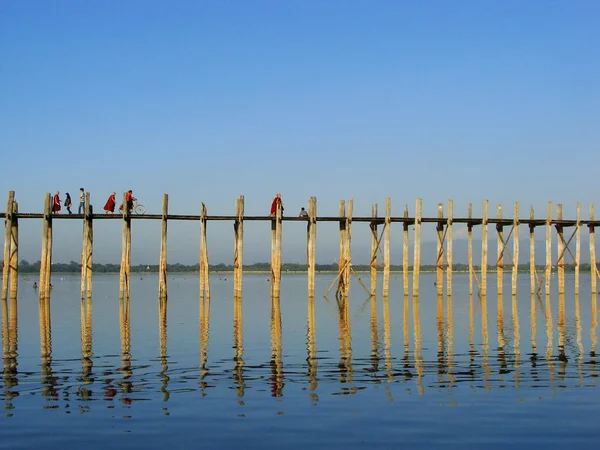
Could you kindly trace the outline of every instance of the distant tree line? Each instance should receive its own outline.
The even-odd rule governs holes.
[[[81,263],[74,261],[67,263],[52,263],[52,271],[56,273],[76,273],[81,271]],[[183,272],[199,272],[199,264],[189,265],[177,263],[168,265],[167,270],[172,273]],[[107,264],[93,263],[93,269],[94,273],[120,273],[120,264]],[[140,264],[131,266],[131,271],[135,273],[157,273],[159,269],[159,264]],[[18,268],[20,273],[35,273],[40,271],[40,260],[32,264],[25,260],[21,260]],[[270,272],[270,263],[262,262],[243,266],[244,272]],[[282,272],[307,272],[307,264],[286,263],[282,265]],[[230,272],[234,270],[233,265],[220,263],[208,266],[210,272]],[[330,264],[315,264],[315,271],[320,272],[337,271],[339,266],[335,263]],[[455,272],[468,272],[468,265],[463,263],[456,263],[451,266]],[[370,270],[370,266],[366,264],[356,264],[352,267],[357,271],[365,272]],[[436,265],[421,265],[421,272],[431,272],[436,270]],[[529,272],[530,264],[521,264],[517,267],[519,272]],[[584,272],[590,270],[590,263],[580,264],[580,270]],[[391,271],[402,271],[402,265],[390,265]],[[574,272],[574,265],[565,265],[565,272]],[[544,270],[545,265],[536,265],[537,270]],[[488,272],[494,272],[496,267],[488,266]],[[505,272],[513,269],[509,266],[505,266]],[[480,270],[479,266],[474,266],[475,270]],[[380,271],[382,266],[377,266]],[[413,268],[411,264],[409,271]]]

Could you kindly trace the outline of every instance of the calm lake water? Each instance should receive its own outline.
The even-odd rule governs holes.
[[[315,301],[306,299],[306,275],[283,276],[280,301],[270,299],[270,286],[263,275],[245,275],[243,299],[233,300],[233,276],[211,276],[211,303],[200,301],[197,275],[169,275],[169,300],[159,305],[157,275],[133,276],[130,301],[121,303],[118,298],[118,275],[96,275],[93,281],[93,307],[79,299],[79,277],[54,275],[50,309],[41,308],[30,281],[22,281],[18,296],[18,325],[5,304],[2,310],[3,376],[0,382],[1,448],[59,448],[64,445],[86,448],[305,448],[309,446],[355,448],[441,447],[472,448],[487,445],[531,447],[595,446],[600,408],[596,354],[596,299],[590,296],[589,277],[582,275],[580,299],[573,296],[573,279],[567,276],[566,296],[530,298],[528,274],[520,274],[518,299],[510,296],[510,276],[506,276],[504,299],[495,295],[495,274],[489,274],[487,299],[468,296],[468,276],[455,274],[453,296],[438,298],[433,285],[435,275],[421,275],[421,298],[403,297],[401,274],[391,274],[389,299],[371,299],[354,280],[348,305],[323,296],[334,276],[317,276]]]

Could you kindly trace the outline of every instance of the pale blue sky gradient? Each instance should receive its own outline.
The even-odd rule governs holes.
[[[211,214],[233,214],[236,196],[245,194],[247,214],[266,214],[274,193],[281,192],[288,212],[295,215],[311,195],[318,198],[319,214],[336,215],[338,200],[354,197],[356,215],[370,215],[370,204],[392,197],[394,215],[400,215],[406,203],[413,214],[415,197],[423,198],[425,214],[435,215],[438,202],[454,199],[456,215],[465,215],[470,201],[478,215],[483,199],[489,199],[491,213],[500,202],[508,213],[519,200],[524,218],[531,204],[543,216],[547,201],[564,204],[566,215],[574,216],[576,202],[582,202],[584,211],[597,199],[600,132],[600,3],[593,1],[454,1],[177,1],[44,1],[2,2],[0,9],[0,147],[3,158],[0,194],[15,189],[21,211],[41,211],[44,192],[69,192],[75,198],[80,185],[90,191],[97,212],[111,192],[132,188],[150,212],[159,212],[162,193],[170,193],[170,212],[197,214],[203,201]],[[198,224],[172,224],[169,239],[170,261],[197,262]],[[134,228],[134,260],[158,261],[159,223],[144,223]],[[119,260],[119,225],[97,222],[95,260]],[[79,224],[59,222],[55,260],[78,259],[81,232]],[[269,224],[247,225],[246,261],[269,260]],[[231,224],[211,224],[211,262],[230,262],[233,245]],[[303,261],[304,229],[292,223],[284,231],[284,261]],[[336,224],[326,224],[319,228],[318,259],[326,263],[337,257]],[[21,225],[26,239],[22,257],[38,259],[40,222]],[[355,225],[354,245],[368,244],[368,227]],[[400,247],[399,226],[393,241]],[[392,250],[393,263],[402,253]]]

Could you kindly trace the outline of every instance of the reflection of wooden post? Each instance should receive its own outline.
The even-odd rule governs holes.
[[[447,270],[446,274],[447,278],[447,296],[452,296],[452,278],[453,272],[452,268],[453,260],[453,235],[452,231],[453,217],[453,200],[448,200],[447,223],[447,233],[446,240],[447,238],[446,246],[447,256],[446,254],[447,262]],[[448,303],[448,307],[451,308],[451,303]]]
[[[209,272],[209,266],[207,248],[207,239],[206,234],[207,218],[206,220],[207,212],[204,202],[201,206],[200,225],[200,294],[202,299],[210,297]]]
[[[403,232],[403,291],[404,297],[408,295],[408,280],[409,258],[409,237],[408,233],[409,225],[407,220],[408,218],[408,205],[405,205],[404,213]]]
[[[564,294],[564,254],[565,250],[564,231],[563,225],[559,222],[563,220],[562,203],[556,205],[557,222],[556,226],[557,234],[557,248],[558,258],[557,263],[558,285],[558,294]]]
[[[278,298],[280,294],[281,266],[281,240],[282,214],[281,205],[280,202],[277,206],[276,216],[272,220],[272,247],[271,266],[272,280],[271,278],[272,288],[271,292],[273,296]]]
[[[535,292],[536,283],[535,279],[536,275],[535,260],[535,234],[534,236],[535,228],[535,224],[531,223],[534,219],[534,209],[532,205],[530,208],[530,222],[529,227],[530,245],[530,293],[533,295]]]
[[[597,290],[597,271],[596,262],[595,239],[595,225],[589,223],[589,239],[590,259],[591,281],[591,290],[592,294],[596,294]],[[589,210],[590,222],[595,221],[594,204],[590,204]]]
[[[437,240],[437,244],[436,248],[437,252],[436,257],[436,276],[437,294],[442,296],[443,292],[443,258],[444,254],[443,243],[444,238],[443,233],[444,227],[442,222],[439,221],[443,218],[443,204],[438,203],[438,209],[437,218],[439,219],[436,224]]]
[[[5,225],[5,232],[4,251],[2,281],[2,301],[7,300],[8,296],[10,265],[11,244],[12,224],[12,215],[14,200],[14,191],[9,191],[6,210]]]
[[[240,195],[240,198],[236,200],[236,219],[234,223],[234,280],[234,296],[239,298],[242,294],[243,261],[243,227],[244,205],[244,197]]]
[[[420,250],[421,252],[420,243],[421,226],[422,208],[422,199],[418,198],[416,201],[415,218],[415,230],[414,239],[413,278],[413,297],[419,297],[419,287],[420,265]]]
[[[130,294],[130,276],[131,236],[131,220],[129,210],[126,199],[126,192],[123,195],[123,217],[122,240],[122,254],[120,272],[120,298],[129,298]]]
[[[548,202],[547,216],[546,225],[546,256],[545,279],[545,291],[546,295],[550,295],[550,283],[551,279],[552,259],[551,245],[552,241],[552,231],[551,227],[552,217],[552,202]]]
[[[581,220],[581,205],[578,201],[577,205],[576,216],[576,244],[575,267],[575,295],[578,296],[580,291],[580,270],[581,248],[580,236]]]
[[[159,261],[159,299],[167,299],[167,227],[168,205],[168,193],[163,195],[161,225],[161,241]]]
[[[389,287],[390,265],[390,246],[391,224],[391,199],[386,197],[386,213],[384,229],[384,255],[383,288],[383,295],[384,297],[388,296]]]
[[[86,274],[87,296],[91,300],[92,292],[93,258],[93,222],[92,207],[90,201],[90,194],[88,191],[85,195],[85,214],[84,221],[87,231],[84,235],[86,236],[86,242],[85,246],[86,250]]]
[[[316,239],[316,215],[317,217],[316,201],[316,197],[310,197],[308,205],[308,212],[309,216],[307,226],[307,257],[308,279],[308,294],[310,298],[314,297],[315,283],[314,285],[315,273],[315,261]]]
[[[496,263],[497,277],[497,293],[500,297],[503,293],[503,280],[504,258],[504,250],[503,227],[502,223],[496,223],[497,239],[497,259]],[[503,219],[502,205],[498,203],[497,208],[497,219]]]
[[[370,272],[371,278],[370,280],[371,296],[376,296],[377,270],[377,263],[378,241],[378,226],[377,222],[378,210],[378,205],[376,204],[372,206],[372,220],[370,224],[371,236],[371,251]]]
[[[520,225],[519,216],[519,203],[515,201],[514,205],[513,220],[513,257],[512,280],[512,296],[516,296],[517,292],[517,282],[519,262],[519,223]]]
[[[481,278],[480,289],[483,296],[487,295],[487,277],[488,255],[488,200],[483,200],[482,223],[482,242],[481,273]]]
[[[18,288],[18,203],[13,202],[12,208],[11,223],[12,221],[11,230],[10,264],[10,299],[16,299]],[[8,211],[7,213],[7,221],[8,219]],[[11,307],[11,314],[13,312]],[[16,310],[16,304],[15,306],[15,312]]]

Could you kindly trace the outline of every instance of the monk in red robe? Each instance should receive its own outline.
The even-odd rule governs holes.
[[[54,213],[58,213],[61,209],[61,201],[59,197],[59,192],[57,191],[53,198],[53,202],[52,211]]]
[[[278,193],[272,202],[270,213],[271,217],[276,215],[278,205],[282,206],[281,207],[282,215],[284,210],[283,205],[281,198],[281,194],[279,193]]]
[[[114,191],[109,197],[104,207],[105,213],[114,213],[114,211],[116,204],[116,194]]]

